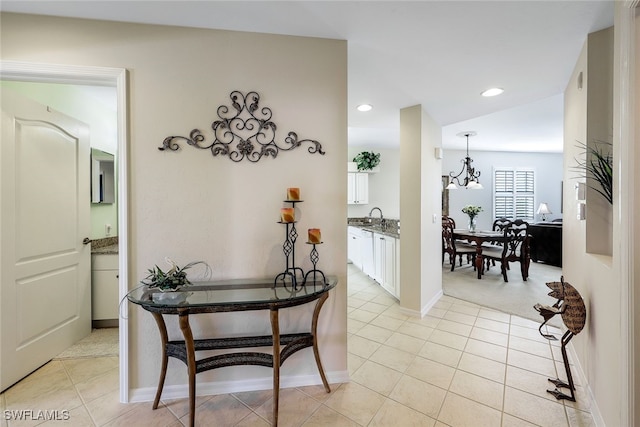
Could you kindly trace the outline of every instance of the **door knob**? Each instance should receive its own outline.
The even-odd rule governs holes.
[[[90,238],[86,237],[85,237],[82,242],[85,245],[90,244],[92,240]]]

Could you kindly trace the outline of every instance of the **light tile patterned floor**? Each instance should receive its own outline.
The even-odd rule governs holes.
[[[558,401],[546,391],[550,386],[547,377],[566,378],[558,345],[539,336],[537,323],[444,296],[424,319],[408,317],[401,312],[396,301],[357,269],[349,264],[348,291],[348,360],[351,382],[347,384],[334,384],[329,395],[319,386],[281,390],[280,426],[419,426],[438,427],[590,426],[594,426],[583,390],[577,386],[577,402]],[[122,404],[118,402],[118,358],[103,358],[54,360],[4,393],[0,395],[1,427],[14,426],[182,426],[187,418],[187,400],[166,400],[153,412],[150,403]],[[271,391],[259,391],[197,398],[196,426],[270,426],[272,398]],[[7,421],[7,411],[22,409],[61,409],[70,409],[69,421]]]

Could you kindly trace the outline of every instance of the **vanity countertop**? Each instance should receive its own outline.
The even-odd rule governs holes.
[[[92,248],[91,253],[92,255],[105,254],[118,254],[118,244],[114,244],[112,245],[96,248]]]
[[[118,236],[114,237],[110,237],[92,240],[91,245],[91,252],[93,255],[100,254],[118,254]]]

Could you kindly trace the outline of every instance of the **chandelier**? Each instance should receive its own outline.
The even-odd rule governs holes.
[[[476,171],[472,166],[473,159],[470,158],[469,153],[469,136],[474,136],[478,134],[473,131],[467,131],[457,134],[457,136],[466,137],[466,157],[461,161],[463,164],[462,170],[455,176],[453,171],[449,174],[451,181],[446,187],[447,190],[456,189],[460,186],[470,189],[483,189],[483,186],[479,182],[480,171]]]

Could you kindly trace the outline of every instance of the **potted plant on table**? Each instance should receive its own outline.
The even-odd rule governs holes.
[[[483,211],[482,207],[472,205],[468,205],[462,208],[462,212],[468,215],[469,217],[468,230],[471,232],[475,232],[476,228],[476,218],[479,213]]]
[[[148,270],[148,276],[141,282],[151,289],[157,289],[163,292],[172,292],[180,290],[182,287],[190,285],[191,283],[187,278],[186,270],[198,264],[202,264],[209,268],[208,264],[203,261],[190,262],[183,267],[179,267],[173,260],[166,258],[166,262],[172,267],[168,270],[164,271],[157,265]]]

